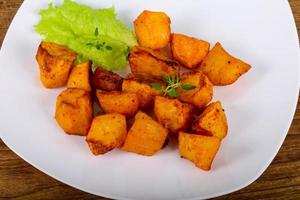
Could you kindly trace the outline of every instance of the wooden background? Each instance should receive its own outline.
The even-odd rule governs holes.
[[[298,100],[297,110],[291,127],[282,147],[272,163],[259,179],[247,187],[239,191],[215,199],[224,200],[263,199],[280,199],[285,200],[289,199],[300,200],[300,109],[300,101]],[[0,140],[0,199],[16,199],[20,200],[48,199],[67,199],[74,200],[79,199],[83,200],[94,199],[105,199],[78,190],[64,184],[54,179],[39,171],[24,161],[15,154]],[[22,2],[22,0],[0,0],[0,45],[1,45],[8,27],[14,15]],[[299,35],[300,35],[300,0],[289,0],[295,17]]]

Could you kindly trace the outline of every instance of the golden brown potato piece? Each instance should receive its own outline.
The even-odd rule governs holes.
[[[177,133],[182,130],[184,130],[189,127],[192,117],[193,111],[193,107],[189,104],[180,102],[179,100],[175,99],[171,99],[164,97],[160,96],[156,96],[155,98],[154,109],[155,115],[160,123],[166,128],[167,128],[173,133]]]
[[[93,85],[94,88],[97,89],[108,91],[120,91],[122,88],[122,84],[123,78],[117,74],[113,72],[108,71],[102,68],[98,67],[95,71],[93,75],[92,81]]]
[[[228,53],[225,50],[220,43],[217,43],[204,59],[199,69],[200,70],[205,74],[207,75],[211,82],[215,85],[228,85],[233,83],[242,75],[248,71],[251,67],[250,65],[232,56]]]
[[[210,136],[205,136],[180,132],[179,135],[179,152],[181,156],[193,162],[198,167],[202,169],[207,171],[210,170],[212,163],[221,143],[221,141],[219,138]]]
[[[191,90],[188,90],[178,89],[179,95],[180,93],[179,99],[184,102],[190,103],[194,105],[199,108],[203,107],[210,102],[213,96],[213,86],[211,82],[209,80],[204,74],[200,72],[192,71],[193,72],[189,72],[182,74],[180,80],[182,84],[188,85],[195,86],[195,88]]]
[[[124,80],[122,86],[122,91],[125,92],[136,93],[139,101],[139,107],[142,109],[147,109],[152,107],[154,102],[154,99],[156,95],[161,95],[150,85],[151,81],[143,78],[140,78],[136,76],[131,76],[131,75],[125,79]],[[153,81],[156,82],[158,81]]]
[[[165,85],[165,83],[163,79],[154,77],[148,74],[142,73],[129,73],[126,78],[127,79],[131,79],[136,80],[140,82],[144,82],[149,84],[152,83],[158,83],[164,85]]]
[[[158,78],[162,78],[163,75],[174,75],[179,73],[180,71],[180,66],[177,62],[166,57],[162,54],[160,52],[154,51],[150,49],[134,46],[129,55],[129,61],[132,73],[137,74],[135,73],[142,74],[147,74],[154,77]]]
[[[74,52],[67,48],[57,44],[49,42],[41,42],[36,55],[36,59],[39,65],[40,71],[40,79],[43,85],[47,88],[55,88],[63,86],[67,83],[68,77],[73,63],[77,56]]]
[[[214,136],[219,138],[222,139],[227,135],[228,128],[226,116],[224,112],[220,101],[218,101],[208,105],[200,116],[197,117],[192,126],[192,130],[198,134],[205,135]]]
[[[63,128],[66,133],[74,135],[80,135],[84,136],[87,135],[90,125],[92,121],[93,114],[91,98],[90,97],[90,93],[82,89],[74,88],[68,88],[61,93],[57,98],[56,103],[56,107],[55,118],[60,126]]]
[[[209,50],[210,45],[208,42],[191,37],[181,34],[179,34],[173,33],[171,39],[171,47],[173,55],[173,57],[183,65],[188,68],[192,69],[198,66],[207,54]]]
[[[90,92],[91,91],[90,80],[91,66],[91,62],[84,62],[86,63],[79,64],[74,67],[71,72],[67,83],[67,87],[70,88],[76,88],[83,89]]]
[[[154,50],[159,53],[161,55],[165,56],[167,58],[175,60],[174,59],[172,53],[171,46],[169,42],[167,45],[168,46],[163,47],[165,48],[159,49]]]
[[[130,129],[129,131],[123,147],[121,148],[124,150],[142,155],[149,156],[153,155],[160,150],[163,146],[166,139],[168,133],[167,129],[163,128],[159,123],[154,120],[149,116],[142,112],[138,112],[135,117],[135,119],[134,123]]]
[[[86,140],[90,149],[94,155],[104,154],[105,153],[113,149],[121,146],[124,142],[127,134],[126,121],[126,117],[123,115],[117,113],[113,113],[111,114],[107,114],[95,117],[93,120],[92,124],[87,136]]]
[[[169,17],[163,12],[157,12],[149,11],[145,10],[140,14],[134,22],[135,34],[136,32],[137,39],[140,45],[146,47],[153,49],[159,49],[165,47],[168,43],[170,39],[170,24],[171,22]]]
[[[128,93],[116,91],[106,92],[107,91],[96,90],[96,95],[100,104],[101,108],[103,109],[105,113],[119,113],[124,115],[128,117],[134,116],[138,110],[139,106],[138,96],[134,93]]]

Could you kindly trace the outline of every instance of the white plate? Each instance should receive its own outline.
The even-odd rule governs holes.
[[[221,99],[227,114],[229,123],[229,134],[222,144],[210,172],[205,172],[197,168],[190,162],[180,158],[176,148],[168,147],[152,157],[144,157],[118,150],[114,150],[102,156],[95,157],[90,152],[83,137],[69,136],[63,133],[53,118],[55,99],[61,89],[50,90],[44,89],[39,81],[39,71],[35,59],[36,50],[39,43],[39,37],[33,31],[33,25],[38,22],[38,10],[47,7],[47,1],[25,0],[12,23],[2,46],[0,57],[1,70],[0,75],[0,131],[2,140],[23,159],[47,174],[67,184],[87,192],[106,197],[122,199],[196,199],[213,197],[235,191],[246,186],[258,178],[274,158],[286,135],[294,114],[299,88],[299,50],[297,34],[291,11],[287,1],[283,0],[253,0],[249,1],[231,0],[194,0],[177,1],[171,0],[144,0],[126,1],[122,0],[100,1],[78,1],[97,7],[106,7],[115,5],[120,19],[131,27],[134,19],[144,9],[166,11],[171,18],[173,32],[180,32],[207,40],[213,44],[220,40],[227,50],[238,57],[252,64],[252,69],[234,84],[226,87],[215,88],[215,99]]]

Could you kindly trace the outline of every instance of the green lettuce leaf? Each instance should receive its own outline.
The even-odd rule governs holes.
[[[57,7],[50,3],[47,9],[41,10],[39,14],[41,18],[39,22],[35,27],[35,31],[43,36],[45,41],[54,42],[67,47],[78,53],[78,62],[85,60],[92,60],[94,66],[100,66],[110,70],[117,70],[128,64],[127,57],[131,47],[137,44],[136,38],[132,31],[127,28],[121,21],[117,19],[114,8],[99,9],[95,9],[85,5],[81,5],[71,0],[64,0],[63,4]]]

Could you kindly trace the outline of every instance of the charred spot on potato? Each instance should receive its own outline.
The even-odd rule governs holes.
[[[166,64],[172,66],[178,66],[178,63],[175,61],[165,61]]]
[[[117,90],[115,91],[120,91],[122,87],[123,78],[117,74],[113,72],[105,70],[105,69],[99,67],[98,66],[93,75],[92,82],[92,84],[95,89],[99,89],[107,91],[112,91]]]
[[[162,85],[166,84],[165,83],[161,78],[157,78],[145,73],[129,73],[125,79],[128,80],[132,80],[137,81],[137,82],[146,84],[150,85],[150,83],[158,83]]]
[[[168,145],[169,141],[169,139],[167,137],[162,147],[163,148],[164,148]]]

